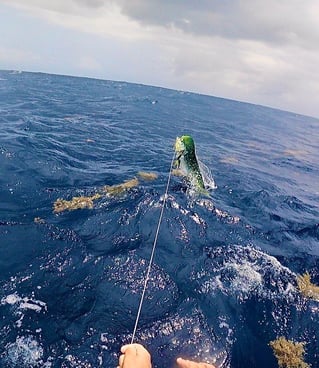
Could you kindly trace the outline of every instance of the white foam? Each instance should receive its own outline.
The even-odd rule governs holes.
[[[36,339],[32,336],[18,336],[14,342],[7,345],[5,351],[5,359],[9,367],[51,367],[51,364],[48,362],[45,363],[43,360],[43,348]]]
[[[198,161],[199,167],[202,175],[205,186],[206,189],[210,189],[213,190],[217,188],[211,171],[204,163],[199,160]]]
[[[6,296],[7,297],[2,298],[1,303],[3,305],[8,304],[13,305],[20,301],[21,299],[16,293],[15,294],[11,294]]]
[[[233,263],[228,265],[236,274],[232,281],[232,284],[235,289],[240,290],[247,293],[259,286],[261,286],[263,282],[263,278],[259,271],[261,270],[256,269],[253,264],[248,262],[244,261],[239,264]]]
[[[20,308],[23,309],[28,309],[33,310],[37,312],[40,312],[42,309],[42,307],[36,304],[30,303],[27,302],[27,303],[24,302],[20,304]]]
[[[16,293],[14,293],[6,296],[1,299],[1,304],[4,305],[8,304],[14,306],[12,305],[17,305],[17,310],[32,310],[37,312],[41,312],[42,310],[47,311],[47,306],[45,302],[39,300],[35,300],[31,298],[26,297],[22,298]]]
[[[228,295],[236,296],[242,299],[246,299],[252,294],[265,298],[273,299],[285,297],[286,298],[294,298],[297,290],[289,280],[295,279],[295,274],[285,267],[274,257],[266,254],[249,246],[245,247],[239,246],[234,247],[216,247],[213,251],[211,270],[205,269],[196,273],[195,278],[199,283],[199,292],[205,294],[216,292],[218,290]],[[224,254],[222,261],[220,258],[214,264],[214,253],[217,256]]]
[[[92,365],[90,363],[81,361],[80,359],[70,354],[66,356],[65,359],[67,361],[70,363],[70,367],[75,368],[92,368]]]

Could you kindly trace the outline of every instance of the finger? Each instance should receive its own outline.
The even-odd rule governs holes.
[[[184,359],[179,357],[176,361],[178,366],[182,368],[187,368],[191,367],[189,365],[189,361],[188,361]]]
[[[124,354],[127,349],[132,345],[130,344],[125,344],[127,345],[123,345],[120,350],[123,354]]]
[[[181,358],[177,358],[176,362],[177,362],[178,367],[183,368],[214,368],[214,365],[213,365],[206,363],[202,363],[204,362],[199,363]]]
[[[122,346],[121,351],[122,353],[127,354],[138,355],[138,352],[146,351],[146,350],[142,345],[135,343],[133,344],[129,344]]]
[[[119,358],[119,367],[121,368],[122,367],[124,363],[125,356],[123,353]]]

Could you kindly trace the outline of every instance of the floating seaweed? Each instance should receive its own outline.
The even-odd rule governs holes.
[[[302,295],[306,297],[314,300],[319,301],[319,286],[316,285],[311,282],[311,277],[310,275],[307,271],[305,274],[297,276],[297,283],[299,290],[302,294]]]
[[[295,342],[288,340],[284,337],[279,337],[279,338],[269,343],[273,350],[274,354],[277,359],[279,367],[288,368],[306,368],[310,367],[304,360],[304,356],[305,352],[304,348],[305,342]]]
[[[138,186],[139,182],[137,178],[133,178],[133,179],[128,180],[123,183],[117,185],[109,186],[104,186],[102,191],[109,195],[117,195],[122,193],[134,187]]]
[[[66,200],[59,198],[54,202],[53,209],[54,213],[59,213],[65,211],[71,211],[79,209],[93,209],[94,205],[93,201],[98,199],[106,195],[113,196],[118,195],[132,188],[137,186],[139,183],[137,178],[133,178],[133,179],[125,181],[125,182],[118,185],[108,186],[104,186],[102,189],[102,193],[97,193],[91,196],[86,196],[74,197],[70,200]]]
[[[93,201],[100,198],[101,194],[98,193],[94,195],[87,197],[82,196],[78,197],[73,197],[70,201],[59,198],[56,202],[55,200],[53,208],[54,213],[58,213],[62,212],[66,210],[70,211],[80,209],[89,208],[87,209],[92,209],[93,207]]]
[[[154,180],[158,178],[158,175],[157,174],[152,172],[147,172],[141,171],[137,174],[141,179],[145,180],[150,181]]]

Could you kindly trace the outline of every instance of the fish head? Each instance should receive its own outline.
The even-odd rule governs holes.
[[[182,155],[185,149],[184,143],[183,142],[181,138],[183,137],[177,137],[175,141],[175,146],[174,144],[175,152],[177,156]]]
[[[178,137],[176,138],[175,145],[175,151],[177,156],[180,156],[186,153],[196,152],[195,151],[195,146],[194,141],[192,137],[188,135],[183,135],[185,136]]]

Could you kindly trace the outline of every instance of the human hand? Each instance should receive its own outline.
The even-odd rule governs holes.
[[[119,363],[118,368],[151,368],[151,357],[149,353],[142,345],[138,344],[128,344],[121,347],[121,351],[122,355],[119,358]]]
[[[206,363],[199,363],[188,360],[183,359],[181,358],[177,358],[176,362],[177,362],[178,367],[183,368],[215,368],[214,365],[213,365]]]

